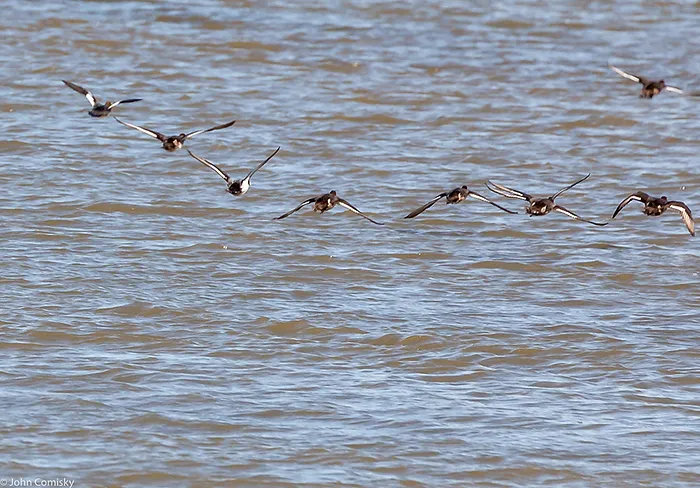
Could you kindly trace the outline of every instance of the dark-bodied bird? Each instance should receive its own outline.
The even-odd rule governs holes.
[[[243,195],[247,193],[250,188],[250,182],[253,175],[260,169],[273,157],[279,152],[280,148],[279,146],[269,157],[248,173],[248,175],[242,179],[234,180],[225,172],[216,165],[208,160],[197,156],[188,150],[188,152],[193,158],[213,170],[222,178],[226,181],[228,192],[235,196]]]
[[[682,202],[678,201],[669,201],[665,195],[659,198],[655,198],[642,191],[639,191],[630,195],[620,203],[612,215],[613,220],[623,208],[633,200],[639,201],[644,204],[643,213],[650,216],[658,216],[663,214],[666,210],[671,209],[680,212],[682,218],[690,234],[695,237],[694,222],[690,208]]]
[[[465,200],[470,196],[476,199],[490,204],[500,209],[505,212],[512,214],[517,214],[517,212],[509,210],[491,201],[479,194],[468,189],[467,185],[463,185],[462,187],[456,188],[449,192],[444,192],[438,195],[424,205],[413,211],[403,218],[407,219],[414,218],[432,206],[442,198],[446,197],[446,204],[458,204]]]
[[[172,152],[183,147],[183,143],[188,139],[200,134],[226,128],[231,126],[237,121],[233,121],[204,130],[199,130],[188,133],[182,133],[176,136],[166,136],[162,133],[122,121],[115,116],[115,119],[121,124],[141,132],[161,141],[163,149]]]
[[[537,199],[526,193],[493,183],[490,180],[486,186],[492,191],[508,198],[522,199],[530,204],[526,207],[526,212],[531,217],[545,215],[553,211],[559,212],[572,218],[596,225],[601,226],[607,225],[609,223],[600,223],[584,219],[563,207],[557,205],[554,201],[558,196],[582,182],[586,180],[590,176],[590,172],[587,176],[566,187],[549,197]]]
[[[290,211],[274,219],[275,220],[280,220],[285,218],[309,204],[313,204],[313,210],[316,212],[323,213],[331,209],[337,205],[341,206],[377,225],[383,225],[385,224],[375,221],[367,216],[345,200],[338,197],[336,191],[332,190],[331,192],[306,200]]]
[[[642,84],[642,88],[639,97],[642,98],[651,98],[665,90],[671,92],[681,94],[685,93],[681,89],[666,84],[664,80],[654,81],[644,77],[627,73],[614,66],[610,65],[610,68],[621,76],[632,81]]]
[[[92,106],[91,110],[87,113],[94,117],[107,117],[113,108],[120,104],[137,102],[143,100],[139,98],[135,99],[127,99],[114,102],[107,101],[105,104],[99,104],[97,98],[89,91],[78,85],[62,79],[62,82],[75,91],[84,95]]]

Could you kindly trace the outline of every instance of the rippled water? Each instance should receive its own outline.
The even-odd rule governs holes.
[[[700,89],[697,35],[700,9],[691,2],[432,2],[409,5],[386,2],[169,2],[167,7],[144,2],[5,2],[1,19],[4,133],[0,166],[2,262],[0,479],[70,478],[79,486],[688,486],[700,484],[700,319],[700,262],[697,244],[675,212],[651,219],[635,201],[607,227],[599,228],[556,214],[529,219],[521,203],[493,195],[483,186],[487,179],[545,196],[591,172],[591,178],[556,200],[584,217],[605,221],[623,197],[637,189],[683,201],[700,213],[698,98],[667,94],[641,101],[638,86],[608,70],[608,62],[692,90]],[[91,119],[85,98],[62,85],[61,78],[86,86],[102,99],[141,97],[145,101],[115,108],[121,119],[175,135],[236,119],[234,127],[195,137],[185,145],[240,178],[280,144],[282,151],[253,178],[253,190],[239,199],[226,193],[224,181],[181,151],[167,154],[156,141],[107,119]],[[321,216],[306,209],[282,221],[270,220],[303,201],[332,189],[386,226],[380,228],[338,207]],[[436,194],[464,184],[521,214],[511,216],[479,201],[435,206],[413,221],[401,218]]]

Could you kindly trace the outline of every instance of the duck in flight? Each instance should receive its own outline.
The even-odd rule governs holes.
[[[95,96],[91,92],[80,86],[71,82],[64,80],[61,81],[75,91],[85,96],[93,108],[88,113],[93,117],[107,117],[113,108],[120,104],[137,102],[143,100],[139,98],[133,99],[127,99],[114,102],[107,101],[105,104],[100,104]]]
[[[666,84],[664,80],[654,81],[644,77],[627,73],[614,66],[610,65],[611,69],[621,76],[632,81],[642,84],[642,88],[640,94],[640,98],[651,98],[665,90],[671,92],[681,94],[685,93],[681,89]]]
[[[574,219],[583,221],[594,225],[601,226],[607,225],[608,223],[599,223],[582,218],[567,209],[556,204],[555,200],[558,196],[582,182],[590,177],[590,173],[585,177],[566,187],[549,197],[543,198],[536,198],[526,193],[497,184],[488,181],[487,186],[490,190],[505,197],[519,199],[526,201],[530,204],[526,207],[526,212],[531,217],[545,215],[553,211],[561,213]]]
[[[623,208],[633,200],[642,202],[644,204],[643,213],[650,216],[655,216],[662,215],[666,210],[671,209],[679,212],[690,234],[695,237],[694,222],[690,208],[682,202],[676,201],[669,201],[665,195],[659,198],[655,198],[642,191],[638,191],[630,195],[620,203],[612,215],[613,220]]]
[[[199,130],[188,133],[182,133],[176,136],[166,136],[162,133],[122,121],[115,116],[115,119],[121,124],[141,132],[161,141],[163,149],[172,152],[183,147],[183,143],[188,139],[200,134],[226,128],[231,126],[237,121],[233,121],[204,130]]]
[[[248,173],[248,175],[242,179],[234,180],[225,172],[216,165],[208,160],[197,156],[188,149],[188,153],[195,159],[214,171],[222,178],[226,181],[227,187],[227,191],[233,195],[238,196],[246,194],[250,188],[251,177],[279,152],[280,148],[279,146],[269,157]]]
[[[509,210],[468,189],[467,185],[463,185],[462,187],[456,188],[449,192],[444,192],[438,195],[428,202],[410,213],[403,218],[407,219],[414,218],[431,207],[441,199],[446,197],[446,204],[458,204],[465,200],[470,196],[476,199],[490,204],[510,214],[517,214],[517,212]]]
[[[331,192],[315,197],[307,199],[292,210],[274,219],[275,220],[281,220],[296,212],[305,206],[313,203],[313,210],[316,212],[323,213],[338,205],[345,208],[377,225],[383,225],[385,224],[375,221],[367,216],[345,200],[338,197],[336,191],[332,190]]]

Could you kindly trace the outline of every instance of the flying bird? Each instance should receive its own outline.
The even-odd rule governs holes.
[[[331,192],[315,197],[307,199],[292,210],[274,219],[275,220],[281,220],[296,212],[305,206],[313,203],[313,210],[316,212],[323,213],[338,205],[345,208],[377,225],[383,225],[385,224],[375,221],[367,216],[345,200],[338,197],[336,191],[332,190]]]
[[[404,217],[406,219],[414,218],[431,207],[441,199],[444,197],[446,200],[446,204],[458,204],[465,200],[470,196],[476,199],[490,204],[510,214],[517,214],[517,212],[509,210],[491,201],[479,194],[468,189],[467,185],[463,185],[462,187],[456,188],[448,192],[444,192],[438,195],[425,204]]]
[[[231,126],[236,122],[235,120],[230,122],[207,129],[194,131],[189,133],[182,133],[176,136],[166,136],[162,133],[122,121],[115,116],[115,119],[121,124],[141,132],[161,141],[163,149],[172,152],[183,147],[183,143],[188,139],[200,134],[226,128]]]
[[[618,206],[612,216],[613,220],[623,208],[632,201],[639,201],[644,204],[643,213],[650,216],[658,216],[663,214],[666,210],[671,209],[679,212],[690,234],[695,237],[695,227],[694,222],[690,208],[682,202],[676,201],[669,201],[665,195],[659,198],[655,198],[642,191],[638,191],[625,198]]]
[[[555,200],[558,196],[582,182],[590,177],[590,172],[587,176],[566,187],[549,197],[543,198],[536,198],[526,193],[497,184],[488,181],[487,187],[492,191],[508,198],[520,199],[529,202],[525,212],[531,217],[545,215],[553,211],[559,212],[572,218],[596,225],[601,226],[607,225],[608,223],[599,223],[582,218],[565,208],[555,204]]]
[[[227,173],[220,169],[217,165],[206,159],[200,157],[194,154],[188,149],[188,153],[195,159],[214,171],[222,178],[226,181],[227,187],[227,191],[233,195],[238,196],[246,194],[250,188],[251,177],[268,162],[273,157],[279,152],[280,148],[279,146],[271,155],[251,171],[243,179],[233,180]]]
[[[133,99],[127,99],[114,102],[107,101],[105,104],[100,104],[95,96],[91,92],[80,86],[71,82],[64,80],[61,81],[75,91],[84,95],[90,103],[92,108],[88,113],[94,117],[107,117],[113,108],[120,104],[137,102],[143,100],[139,98]]]
[[[654,81],[644,77],[627,73],[614,66],[610,65],[610,68],[621,76],[629,80],[642,84],[642,88],[639,97],[642,98],[651,98],[665,90],[671,92],[681,94],[685,93],[681,89],[666,84],[664,80]]]

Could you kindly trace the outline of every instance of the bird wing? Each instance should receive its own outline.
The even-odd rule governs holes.
[[[126,100],[121,100],[116,102],[108,103],[106,108],[108,109],[108,110],[113,108],[120,104],[125,103],[131,103],[140,101],[143,99],[124,99]]]
[[[671,92],[679,94],[684,94],[683,90],[682,90],[679,88],[673,86],[667,85],[665,85],[665,90]]]
[[[432,199],[428,202],[422,206],[416,209],[404,217],[406,219],[414,218],[432,206],[438,201],[442,198],[447,196],[447,192],[443,192]]]
[[[198,157],[194,154],[188,149],[188,153],[195,159],[204,165],[208,167],[214,171],[222,178],[228,183],[230,179],[228,174],[221,170],[218,166],[206,159]]]
[[[595,225],[600,226],[606,226],[609,222],[604,223],[600,223],[585,219],[582,218],[565,208],[558,205],[554,205],[553,210],[561,213],[570,217],[574,219],[579,220]]]
[[[692,236],[695,236],[695,227],[693,218],[691,210],[683,202],[672,201],[667,203],[667,208],[679,211],[684,222],[688,230]]]
[[[97,104],[97,100],[95,96],[89,91],[78,85],[68,81],[62,80],[66,85],[75,91],[84,95],[87,99],[93,108]]]
[[[339,205],[364,218],[377,225],[383,225],[385,224],[375,221],[367,216],[352,205],[344,199],[338,198],[338,205]]]
[[[271,159],[279,152],[280,148],[279,146],[270,156],[251,171],[248,174],[248,175],[241,181],[250,180],[254,174],[256,172],[260,169]]]
[[[626,197],[618,206],[610,219],[614,219],[621,210],[629,203],[634,200],[639,201],[645,203],[650,199],[649,195],[643,192],[639,191]]]
[[[526,193],[513,189],[494,183],[489,180],[486,185],[489,190],[508,198],[514,198],[524,200],[530,202],[532,201],[532,196]]]
[[[223,129],[232,126],[236,122],[235,120],[230,122],[220,125],[207,129],[194,131],[190,133],[186,134],[185,140],[199,134],[209,132],[216,130]]]
[[[164,134],[145,128],[141,127],[122,121],[116,117],[114,117],[119,123],[126,126],[134,129],[150,136],[163,142],[167,140],[167,138]]]
[[[560,190],[549,198],[553,201],[554,201],[556,197],[557,197],[566,191],[570,189],[589,178],[590,176],[590,172],[589,174],[572,184]]]
[[[621,76],[632,81],[644,84],[645,86],[648,82],[648,80],[644,77],[627,73],[616,67],[610,64],[610,68]]]
[[[305,206],[309,204],[314,203],[317,201],[318,197],[314,197],[307,200],[306,200],[300,204],[295,208],[292,210],[280,216],[273,219],[274,220],[280,220],[285,218],[299,210]]]
[[[468,196],[471,196],[478,200],[489,203],[490,204],[508,213],[513,214],[517,214],[518,212],[507,209],[491,201],[485,197],[477,193],[470,190],[468,192]]]

